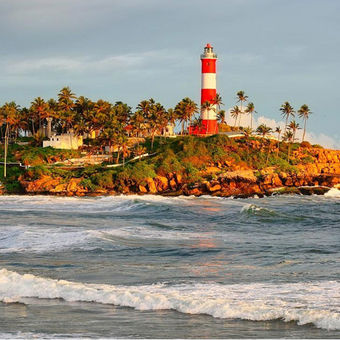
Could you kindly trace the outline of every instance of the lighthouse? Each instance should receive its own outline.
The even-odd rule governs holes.
[[[216,105],[215,101],[217,92],[216,91],[216,67],[217,55],[213,51],[213,47],[208,43],[204,48],[204,52],[201,56],[202,71],[201,72],[201,125],[199,133],[200,135],[214,134],[218,133],[218,128],[216,116]]]

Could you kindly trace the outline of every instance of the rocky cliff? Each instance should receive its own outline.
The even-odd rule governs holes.
[[[83,178],[73,178],[66,180],[62,178],[49,175],[43,175],[38,179],[32,180],[21,176],[19,180],[26,194],[48,194],[68,196],[101,195],[126,194],[134,194],[191,195],[197,196],[207,194],[224,197],[232,196],[237,197],[246,197],[254,195],[260,196],[283,192],[290,192],[306,194],[322,194],[330,188],[340,186],[340,151],[316,148],[304,149],[294,151],[294,157],[298,162],[295,172],[286,172],[279,170],[275,167],[266,167],[260,171],[236,164],[232,165],[229,161],[207,166],[202,173],[202,180],[192,183],[185,181],[182,175],[175,172],[158,175],[152,178],[148,177],[141,181],[126,180],[118,185],[114,183],[109,186],[99,186],[92,190],[83,185]]]

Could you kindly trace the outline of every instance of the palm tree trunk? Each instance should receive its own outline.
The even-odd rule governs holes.
[[[307,119],[305,117],[304,122],[304,129],[303,133],[302,142],[304,141],[306,128],[306,123]]]
[[[288,114],[286,117],[286,121],[284,133],[286,133],[286,131],[288,123]]]
[[[4,178],[8,177],[7,176],[7,167],[6,169],[7,163],[7,158],[8,142],[8,122],[6,125],[5,137],[4,154]]]

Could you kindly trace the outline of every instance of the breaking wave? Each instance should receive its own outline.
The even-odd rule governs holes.
[[[268,283],[237,284],[223,285],[214,283],[206,284],[195,283],[170,285],[166,284],[161,284],[134,286],[118,286],[102,284],[90,284],[50,279],[27,274],[23,275],[3,268],[0,272],[0,299],[3,303],[32,303],[31,299],[27,302],[24,298],[57,299],[73,302],[90,302],[115,305],[134,308],[138,310],[155,310],[170,309],[189,314],[206,314],[218,318],[242,319],[257,321],[280,319],[286,322],[296,321],[298,325],[313,323],[316,327],[331,330],[340,329],[340,306],[339,302],[340,290],[340,284],[335,281],[325,281],[317,282],[276,284]]]
[[[254,204],[247,204],[241,208],[241,213],[245,213],[250,215],[267,216],[276,216],[277,214],[275,211],[270,209],[261,207]]]
[[[324,194],[324,196],[329,197],[340,198],[340,190],[336,188],[331,188],[329,191]]]

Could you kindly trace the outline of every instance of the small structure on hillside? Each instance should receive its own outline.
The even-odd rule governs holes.
[[[175,126],[174,124],[169,123],[163,130],[163,131],[162,135],[168,137],[176,137],[174,130]]]
[[[51,147],[61,149],[65,149],[76,150],[83,145],[83,138],[82,136],[74,135],[73,131],[68,133],[67,134],[55,135],[57,134],[52,135],[49,139],[50,140],[43,141],[43,147]]]

